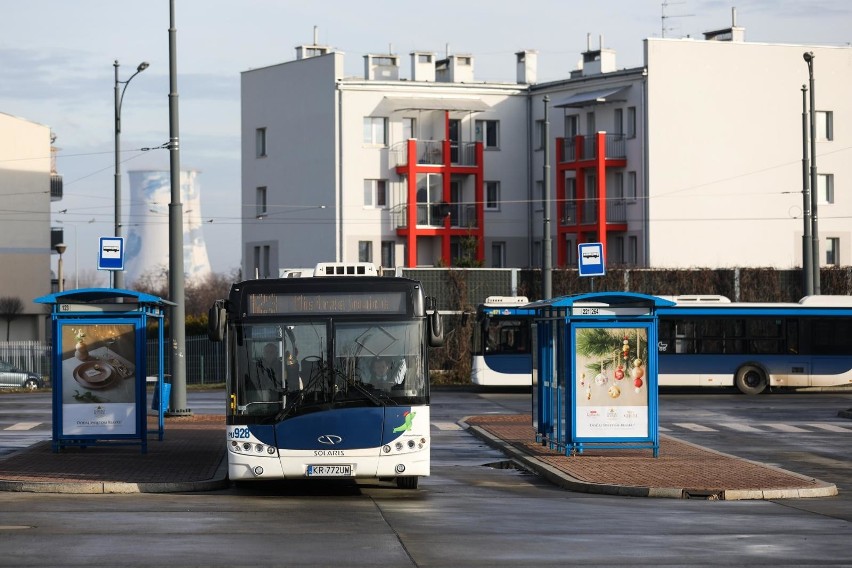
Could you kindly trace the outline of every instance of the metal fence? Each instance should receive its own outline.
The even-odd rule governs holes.
[[[225,363],[226,359],[224,342],[212,342],[205,336],[193,336],[185,338],[186,384],[200,384],[223,383],[225,379]],[[46,342],[29,341],[0,342],[0,360],[6,361],[23,370],[35,372],[46,378],[50,378],[52,345]],[[159,368],[158,340],[147,340],[147,375],[152,376],[157,375]],[[169,351],[164,351],[164,373],[168,382],[171,376]],[[168,341],[164,348],[169,349]]]

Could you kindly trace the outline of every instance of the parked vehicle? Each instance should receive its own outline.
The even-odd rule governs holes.
[[[15,367],[10,363],[6,361],[0,361],[0,388],[21,388],[32,390],[44,387],[44,383],[42,377],[36,373],[22,370]]]

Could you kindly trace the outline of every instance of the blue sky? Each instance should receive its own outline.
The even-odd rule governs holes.
[[[321,44],[346,52],[346,73],[359,76],[363,71],[362,54],[392,51],[403,55],[402,76],[408,76],[407,54],[413,50],[474,54],[476,80],[514,82],[516,50],[537,49],[539,82],[564,78],[574,69],[590,33],[594,49],[602,36],[604,47],[616,50],[618,67],[634,67],[642,64],[642,39],[649,37],[701,37],[702,32],[730,26],[732,7],[736,7],[738,25],[746,29],[746,41],[814,45],[848,45],[852,40],[852,4],[845,0],[690,0],[663,2],[659,0],[600,0],[596,2],[541,0],[525,3],[506,0],[433,0],[427,3],[398,0],[325,0],[321,2],[295,2],[288,0],[175,0],[176,14],[181,167],[200,170],[205,238],[214,272],[229,272],[240,264],[240,219],[243,206],[240,197],[240,72],[293,59],[296,45],[312,43],[315,25]],[[77,228],[66,232],[66,274],[96,275],[97,237],[113,234],[114,137],[113,112],[114,59],[120,61],[120,79],[126,80],[143,60],[151,66],[133,80],[126,92],[122,109],[122,163],[125,212],[129,206],[128,169],[169,169],[168,150],[140,150],[160,146],[169,140],[169,56],[168,47],[169,1],[89,0],[6,0],[0,21],[0,111],[50,126],[57,137],[57,168],[64,178],[64,200],[52,204],[54,219]]]

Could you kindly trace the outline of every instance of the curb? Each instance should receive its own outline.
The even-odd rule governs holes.
[[[227,488],[229,484],[227,476],[227,460],[223,455],[214,477],[206,480],[183,482],[151,482],[147,483],[117,482],[41,482],[0,480],[0,491],[15,492],[77,494],[126,494],[149,493],[173,493],[210,491]]]
[[[526,469],[539,475],[555,485],[570,490],[584,493],[636,497],[687,499],[700,496],[706,500],[770,500],[798,498],[828,497],[837,495],[838,491],[836,485],[824,482],[818,487],[785,489],[731,489],[710,493],[693,491],[688,488],[666,487],[647,487],[591,483],[577,479],[566,473],[524,453],[510,444],[479,427],[469,425],[464,419],[458,422],[465,429],[494,448],[502,452]],[[806,480],[813,478],[772,466],[726,454],[678,439],[678,441],[711,453],[752,463]]]

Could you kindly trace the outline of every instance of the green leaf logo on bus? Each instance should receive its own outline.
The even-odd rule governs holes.
[[[410,431],[412,427],[412,423],[416,413],[412,411],[405,411],[403,415],[404,417],[404,423],[397,427],[393,431],[394,433]]]

